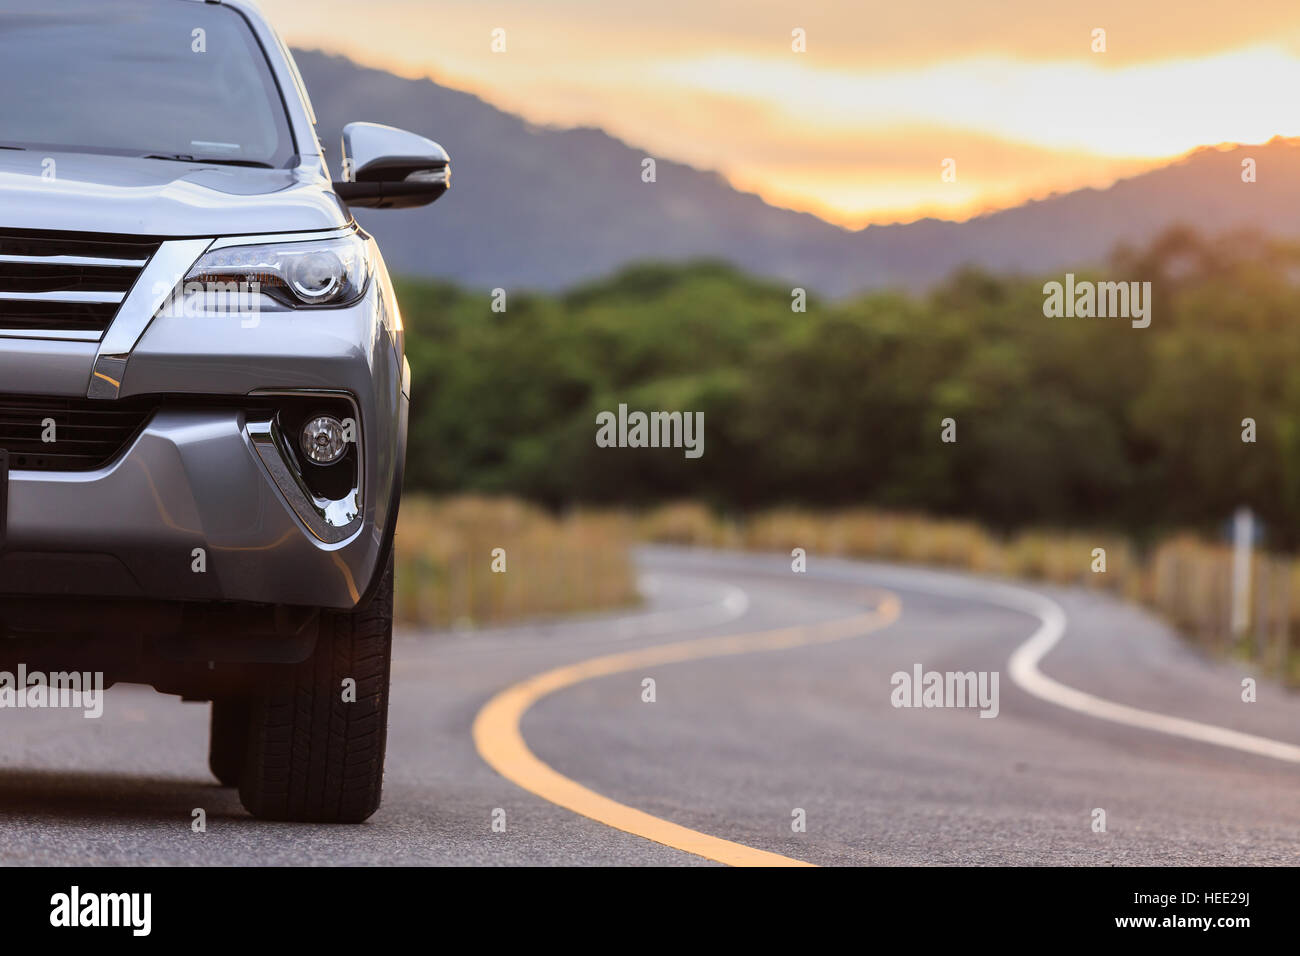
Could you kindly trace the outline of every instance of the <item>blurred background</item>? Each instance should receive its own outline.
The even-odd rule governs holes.
[[[329,0],[263,0],[264,9],[295,48],[334,164],[342,125],[358,119],[407,127],[440,141],[453,156],[453,190],[430,210],[364,214],[399,282],[414,381],[410,456],[399,550],[399,613],[409,622],[446,628],[624,605],[638,600],[631,549],[642,540],[883,558],[1104,588],[1153,606],[1204,647],[1300,683],[1300,440],[1300,139],[1300,114],[1289,100],[1300,79],[1300,7],[1264,0],[1248,16],[1209,2],[1002,4],[997,15],[956,2],[930,2],[895,11],[833,1],[808,14],[778,2],[621,4],[372,0],[359,23],[353,5]],[[1151,282],[1151,327],[1134,330],[1126,320],[1043,317],[1043,285],[1069,272],[1081,279]],[[595,415],[619,407],[704,412],[706,453],[596,447]],[[1246,590],[1234,588],[1230,520],[1241,507],[1253,514]],[[490,572],[494,547],[508,548],[511,574]],[[957,421],[957,442],[939,441],[943,418]],[[806,312],[792,311],[794,289],[807,290]],[[1094,548],[1106,548],[1106,573],[1094,572]]]

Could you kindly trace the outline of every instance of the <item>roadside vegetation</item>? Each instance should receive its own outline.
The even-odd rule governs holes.
[[[1046,318],[1042,284],[1062,275],[1011,277],[964,271],[927,295],[884,291],[837,302],[808,297],[806,313],[792,312],[792,289],[715,263],[640,266],[560,295],[506,290],[506,298],[432,282],[400,282],[414,395],[399,573],[405,619],[442,625],[625,605],[636,597],[627,550],[637,533],[658,541],[679,537],[738,546],[868,556],[1105,588],[1155,607],[1190,634],[1224,653],[1250,653],[1296,678],[1297,654],[1289,636],[1300,616],[1295,567],[1288,556],[1300,547],[1300,246],[1243,235],[1208,240],[1176,228],[1145,249],[1117,249],[1107,267],[1077,278],[1152,282],[1150,327],[1135,330],[1126,319]],[[630,408],[704,413],[704,455],[690,459],[679,449],[597,447],[597,414]],[[1225,524],[1238,506],[1250,507],[1264,527],[1254,619],[1247,637],[1227,636]],[[488,556],[505,546],[511,574],[492,575]],[[1091,573],[1091,552],[1106,547],[1107,573]],[[481,497],[433,504],[415,500],[465,494]],[[663,505],[692,501],[693,516]],[[940,441],[947,419],[956,441]]]
[[[1145,544],[1182,529],[1215,538],[1236,507],[1246,504],[1262,519],[1272,550],[1300,548],[1300,247],[1242,237],[1210,241],[1173,231],[1146,250],[1122,250],[1096,277],[1153,282],[1151,326],[1134,330],[1126,319],[1044,318],[1042,284],[1062,275],[1014,278],[964,272],[926,296],[880,292],[837,303],[809,298],[806,313],[791,312],[791,290],[720,265],[644,266],[554,297],[507,290],[504,312],[493,312],[491,294],[430,283],[400,283],[414,395],[407,488],[438,495],[470,492],[521,497],[557,511],[579,505],[648,506],[689,498],[731,515],[790,505],[819,509],[862,507],[968,520],[1001,533],[1039,527],[1108,529]],[[622,403],[632,409],[704,412],[704,454],[696,460],[672,449],[597,448],[596,415]],[[956,442],[940,442],[943,419],[954,419]],[[1255,421],[1255,442],[1242,442],[1245,418]]]
[[[535,506],[516,500],[465,496],[437,501],[410,495],[403,503],[395,545],[395,618],[403,624],[444,629],[495,624],[517,620],[631,606],[639,601],[631,558],[632,522],[621,514],[577,511],[556,518]]]
[[[436,500],[417,497],[405,502],[397,538],[396,615],[402,624],[438,629],[479,627],[558,615],[632,608],[639,602],[631,551],[642,542],[789,554],[802,547],[811,563],[827,557],[868,559],[948,568],[1027,581],[1102,590],[1153,608],[1209,653],[1252,661],[1259,672],[1300,686],[1300,562],[1260,553],[1254,560],[1250,621],[1244,633],[1232,634],[1230,605],[1231,553],[1227,547],[1184,534],[1173,536],[1141,552],[1122,537],[1037,530],[999,536],[973,523],[859,509],[826,512],[798,509],[767,510],[742,519],[721,517],[701,503],[679,502],[637,513],[621,510],[581,510],[557,517],[516,499],[467,496]],[[1098,570],[1097,548],[1104,549],[1105,571]]]

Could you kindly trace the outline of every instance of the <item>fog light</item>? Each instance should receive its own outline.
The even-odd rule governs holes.
[[[308,460],[316,464],[323,465],[333,464],[342,458],[347,448],[347,443],[344,438],[344,428],[342,423],[337,419],[327,415],[322,415],[309,420],[303,428],[301,435],[301,447]]]

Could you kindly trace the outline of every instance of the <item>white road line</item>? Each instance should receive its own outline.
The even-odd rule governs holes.
[[[1064,636],[1067,619],[1063,610],[1054,600],[1026,591],[1019,591],[1027,605],[1020,608],[1036,615],[1041,623],[1036,632],[1010,656],[1008,666],[1013,681],[1027,692],[1059,706],[1105,720],[1255,754],[1291,763],[1300,763],[1300,746],[1217,726],[1149,711],[1110,701],[1067,686],[1045,675],[1039,668],[1039,664]]]
[[[621,619],[609,625],[606,629],[621,638],[650,636],[723,624],[744,616],[750,606],[750,598],[743,588],[710,579],[709,584],[716,587],[719,598],[706,604],[643,613]],[[638,582],[643,593],[652,595],[662,590],[664,581],[676,579],[698,583],[698,577],[684,574],[667,574],[659,572],[642,576]]]
[[[904,591],[910,590],[950,598],[991,604],[1037,617],[1041,625],[1009,658],[1008,669],[1012,680],[1027,693],[1058,706],[1102,720],[1246,752],[1293,764],[1300,763],[1300,745],[1120,704],[1068,686],[1044,674],[1038,666],[1064,637],[1068,618],[1056,601],[1024,588],[989,581],[964,578],[946,572],[917,568],[904,568],[871,562],[844,561],[841,566],[865,570],[871,583]]]
[[[1007,664],[1011,678],[1021,689],[1052,704],[1102,720],[1246,752],[1290,763],[1300,763],[1300,746],[1268,738],[1125,705],[1072,688],[1044,674],[1038,666],[1064,637],[1068,617],[1058,603],[1043,595],[1021,588],[997,583],[963,579],[942,572],[891,568],[872,564],[871,580],[904,590],[917,590],[945,597],[984,602],[1038,617],[1040,627],[1012,653]]]

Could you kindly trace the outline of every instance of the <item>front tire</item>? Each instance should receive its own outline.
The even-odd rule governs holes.
[[[370,817],[380,805],[386,741],[392,625],[393,570],[391,549],[383,576],[369,602],[351,612],[322,611],[317,646],[313,656],[294,668],[291,675],[251,701],[247,755],[240,783],[240,800],[250,813],[261,819],[312,822],[360,823]],[[345,694],[345,681],[355,681],[355,694]]]

